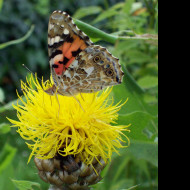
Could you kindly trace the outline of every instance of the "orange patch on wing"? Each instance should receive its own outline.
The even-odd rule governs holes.
[[[58,68],[54,68],[55,71],[57,75],[62,75],[62,74],[64,70],[63,64],[59,64],[59,63],[55,65],[58,65]]]
[[[80,39],[77,35],[73,35],[74,40],[69,48],[64,54],[64,56],[68,58],[69,60],[72,56],[72,52],[75,51],[77,51],[79,48],[83,50],[84,49],[88,46],[85,44],[85,41]]]
[[[65,57],[70,60],[66,63],[66,65],[61,64],[61,67],[57,68],[57,72],[63,71],[61,73],[65,71],[70,65],[73,61],[74,61],[75,57],[73,57],[72,52],[74,52],[78,50],[80,48],[82,50],[84,50],[87,46],[84,40],[80,39],[81,38],[76,35],[71,36],[73,37],[74,41],[72,43],[64,42],[64,44],[60,47],[58,48],[63,51],[63,56],[62,60],[64,60],[64,56]]]
[[[71,51],[75,51],[80,48],[81,44],[81,42],[82,40],[77,36],[73,42],[69,50],[71,49]]]
[[[71,43],[65,42],[63,45],[62,50],[64,57],[66,53],[69,49],[71,45]]]
[[[83,50],[88,47],[87,46],[85,43],[81,45],[83,46],[79,47]]]
[[[81,45],[81,41],[78,36],[73,42],[72,44],[65,54],[65,55],[69,60],[72,56],[72,52],[78,50]]]
[[[64,68],[63,64],[61,64],[58,62],[63,60],[63,54],[58,54],[60,55],[56,55],[53,60],[54,64],[58,66],[55,68],[54,66],[54,69],[57,75],[61,75],[63,73],[64,69]]]

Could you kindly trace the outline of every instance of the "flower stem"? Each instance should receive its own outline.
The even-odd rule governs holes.
[[[7,42],[0,44],[0,49],[6,48],[8,46],[20,43],[27,39],[32,33],[34,29],[34,25],[32,25],[28,32],[22,37],[18,39]]]
[[[93,38],[102,39],[105,41],[109,42],[113,44],[115,44],[117,40],[152,40],[157,41],[159,36],[151,34],[146,34],[138,35],[134,33],[133,32],[133,36],[121,36],[110,34],[109,34],[94,27],[88,24],[76,19],[74,19],[74,20],[78,27],[88,35]]]

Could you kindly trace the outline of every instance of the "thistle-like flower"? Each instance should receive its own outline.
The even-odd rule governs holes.
[[[45,181],[60,187],[64,186],[69,189],[88,189],[90,185],[96,183],[101,180],[100,173],[107,163],[111,158],[113,152],[118,152],[118,149],[126,147],[122,145],[122,142],[129,142],[128,138],[122,131],[129,131],[128,126],[115,125],[118,117],[117,113],[120,109],[122,105],[119,103],[113,106],[113,100],[109,96],[111,92],[111,88],[101,92],[91,93],[85,93],[79,94],[75,97],[70,97],[58,95],[51,96],[44,92],[44,90],[50,88],[53,82],[47,81],[40,84],[36,76],[35,78],[31,75],[30,79],[25,83],[21,80],[21,88],[23,91],[24,96],[18,96],[22,103],[17,102],[17,105],[13,105],[17,112],[18,121],[10,119],[9,120],[13,125],[15,127],[19,127],[17,131],[23,139],[30,141],[27,145],[32,150],[28,161],[30,161],[32,156],[36,156],[34,160],[39,172],[40,177]]]

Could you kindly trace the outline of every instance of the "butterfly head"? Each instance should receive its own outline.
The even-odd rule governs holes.
[[[52,96],[55,95],[55,94],[57,90],[57,88],[54,84],[53,86],[45,90],[44,91],[48,94]]]

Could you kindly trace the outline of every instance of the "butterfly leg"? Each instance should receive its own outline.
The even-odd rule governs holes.
[[[82,110],[85,112],[85,111],[82,106],[80,102],[74,95],[74,93],[73,95],[71,91],[68,91],[69,94],[74,97],[74,98],[79,104]]]
[[[59,119],[60,107],[59,101],[58,97],[58,93],[56,92],[55,92],[55,96],[58,104],[59,106],[58,113],[58,117]]]
[[[85,101],[83,97],[81,92],[80,91],[80,95],[83,101]]]

